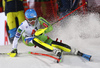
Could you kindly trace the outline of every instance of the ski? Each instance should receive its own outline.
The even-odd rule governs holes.
[[[46,54],[33,52],[30,52],[26,53],[19,53],[16,55],[24,54],[28,54],[39,55],[46,56],[54,59],[58,61],[59,63],[60,59],[61,58],[57,58],[53,56]],[[9,53],[0,53],[0,55],[6,55],[11,57],[13,57],[9,55]]]
[[[54,59],[58,61],[59,62],[60,62],[60,58],[57,58],[53,56],[46,54],[41,53],[29,52],[29,54],[38,55],[46,56]]]
[[[28,54],[39,55],[46,56],[52,58],[56,60],[56,63],[62,62],[63,58],[63,51],[61,49],[61,56],[58,57],[58,58],[50,55],[41,53],[31,52],[25,53],[27,52],[23,53],[19,53],[16,55],[24,54]],[[91,55],[83,54],[82,57],[89,61],[90,61],[92,56]],[[0,53],[0,55],[9,56],[9,53]]]
[[[16,56],[16,53],[0,53],[1,56],[5,56],[14,57]],[[17,53],[17,56],[21,54],[28,54],[28,52],[26,53]]]
[[[7,55],[9,53],[0,53],[0,55]]]

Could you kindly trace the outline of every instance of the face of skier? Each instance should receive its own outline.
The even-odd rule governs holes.
[[[32,25],[34,25],[36,21],[36,18],[31,18],[27,20],[29,21],[28,22]]]

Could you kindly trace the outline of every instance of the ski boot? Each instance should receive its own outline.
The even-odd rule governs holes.
[[[92,56],[90,55],[85,54],[80,52],[79,50],[77,54],[79,56],[81,56],[89,61],[90,61]]]

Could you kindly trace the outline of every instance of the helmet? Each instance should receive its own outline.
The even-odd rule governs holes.
[[[37,14],[35,10],[33,9],[28,9],[27,11],[26,9],[25,16],[27,19],[32,18],[36,18],[37,16]]]

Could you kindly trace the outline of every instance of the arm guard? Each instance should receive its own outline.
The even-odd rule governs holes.
[[[52,26],[48,21],[41,17],[39,17],[39,22],[43,27],[47,27],[47,30],[46,28],[45,33],[47,33],[53,30],[53,27]]]

